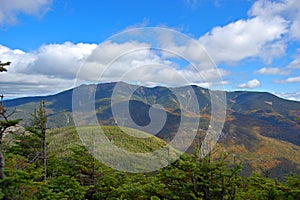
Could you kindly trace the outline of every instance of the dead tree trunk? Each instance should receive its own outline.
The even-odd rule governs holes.
[[[43,180],[46,180],[47,176],[47,150],[46,135],[46,124],[45,121],[42,125],[42,131],[41,129],[42,135],[42,147],[43,145],[42,149],[43,153],[42,152],[43,158]]]
[[[4,179],[5,177],[4,170],[5,164],[5,160],[4,156],[2,152],[2,145],[0,142],[0,179]]]

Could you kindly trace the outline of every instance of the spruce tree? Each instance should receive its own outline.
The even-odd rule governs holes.
[[[41,154],[40,152],[42,162],[43,164],[43,180],[46,180],[47,174],[47,151],[46,132],[46,127],[47,117],[44,105],[45,103],[43,100],[41,101],[38,109],[35,109],[34,113],[32,114],[32,118],[33,128],[38,135],[41,139]]]
[[[8,109],[4,106],[3,101],[4,96],[2,94],[0,97],[0,179],[4,179],[5,177],[4,171],[5,163],[5,159],[2,150],[2,140],[5,132],[9,127],[14,126],[19,122],[19,119],[11,120],[9,119],[10,117],[14,112],[15,111],[9,112]],[[4,67],[10,65],[10,62],[2,63],[0,60],[0,72],[7,72],[7,69]]]

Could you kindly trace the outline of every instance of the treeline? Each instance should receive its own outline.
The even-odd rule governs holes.
[[[46,200],[61,199],[137,199],[204,199],[208,200],[233,199],[282,199],[295,200],[300,199],[300,176],[293,174],[286,177],[286,182],[280,182],[263,176],[258,174],[253,174],[249,177],[243,177],[238,174],[242,168],[242,164],[229,162],[229,154],[223,153],[217,160],[211,161],[210,155],[200,160],[196,155],[182,155],[181,158],[169,166],[153,173],[137,174],[126,173],[114,170],[105,166],[93,158],[83,146],[77,145],[70,146],[70,154],[64,157],[60,157],[53,155],[49,155],[47,162],[47,179],[44,178],[44,170],[43,159],[35,159],[35,152],[40,152],[40,139],[34,134],[24,134],[17,136],[15,145],[4,145],[3,149],[6,161],[5,171],[6,177],[0,181],[0,199],[42,199]]]

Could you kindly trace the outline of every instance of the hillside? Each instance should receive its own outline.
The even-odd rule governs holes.
[[[222,141],[222,138],[215,148],[217,151],[224,152],[230,152],[232,156],[232,160],[240,161],[243,163],[243,167],[242,174],[248,176],[253,172],[263,173],[261,174],[267,173],[269,177],[281,180],[283,180],[283,176],[292,173],[300,174],[300,157],[297,155],[300,155],[300,147],[291,143],[276,139],[263,136],[259,134],[259,130],[256,130],[250,139],[245,137],[244,136],[245,140],[238,140],[235,138],[231,140]],[[251,146],[249,143],[250,140]]]
[[[296,155],[300,155],[300,147],[287,142],[263,136],[257,133],[258,129],[253,136],[252,140],[253,140],[252,148],[250,149],[242,143],[234,139],[234,140],[224,142],[223,137],[213,150],[213,156],[217,159],[219,154],[223,152],[229,152],[231,158],[227,159],[233,163],[241,161],[243,164],[243,169],[241,174],[249,176],[253,172],[264,173],[268,172],[270,177],[283,180],[283,176],[293,172],[293,173],[300,174],[300,158]],[[114,142],[114,144],[131,152],[140,153],[151,152],[163,147],[168,144],[159,138],[152,136],[146,139],[133,137],[125,133],[119,128],[115,126],[102,126],[103,131],[108,138]],[[57,128],[49,130],[48,135],[48,150],[49,156],[62,157],[69,157],[71,152],[72,147],[82,144],[75,127],[66,127],[62,128]],[[126,133],[127,131],[131,134],[151,136],[149,134],[130,128],[126,128]],[[83,131],[87,134],[97,130],[97,127],[80,127],[79,130]]]
[[[125,149],[132,152],[139,153],[151,152],[163,147],[168,144],[166,142],[156,137],[144,132],[137,130],[129,128],[123,127],[126,131],[133,135],[143,135],[148,137],[146,138],[139,138],[131,136],[123,131],[117,126],[101,126],[102,129],[106,137],[111,141],[117,146]],[[94,131],[95,132],[97,131],[97,127],[89,126],[84,127],[79,127],[76,131],[76,127],[66,127],[60,128],[50,129],[48,133],[48,150],[50,154],[55,155],[59,157],[65,157],[69,156],[69,151],[71,146],[78,145],[82,145],[81,141],[77,132],[77,130],[83,131],[84,133],[88,134]]]
[[[83,127],[67,127],[48,130],[47,137],[48,142],[47,177],[46,181],[41,179],[43,166],[40,159],[32,160],[27,153],[28,144],[24,139],[9,145],[5,142],[6,165],[6,171],[7,178],[1,180],[0,189],[0,199],[121,199],[196,199],[203,199],[204,194],[209,191],[208,199],[299,199],[299,176],[294,174],[279,180],[274,180],[267,177],[268,173],[266,171],[260,175],[255,173],[246,177],[240,175],[241,167],[246,165],[240,163],[240,156],[244,155],[244,149],[240,148],[241,154],[235,157],[231,154],[226,153],[220,145],[212,152],[211,157],[200,158],[194,154],[190,155],[184,154],[171,165],[149,173],[130,173],[116,170],[109,167],[93,157],[89,154],[98,150],[99,146],[87,149],[80,144],[80,140],[76,131],[81,131],[85,134],[96,133],[98,129],[97,125]],[[166,145],[164,141],[144,132],[128,128],[124,132],[115,126],[102,126],[103,130],[107,138],[118,146],[132,152],[145,154]],[[34,134],[25,134],[28,141],[37,142]],[[285,153],[300,152],[293,149],[278,149],[279,152],[283,150]],[[150,160],[144,160],[142,167],[154,164]],[[127,133],[138,136],[149,137],[145,140],[135,137],[130,137]],[[272,143],[274,139],[261,138],[263,142]],[[260,151],[265,160],[269,156],[268,152]],[[118,164],[131,166],[137,163],[127,162]],[[275,142],[279,148],[287,147]],[[253,160],[252,165],[258,160]],[[101,154],[102,158],[107,154]],[[176,152],[170,151],[171,154]]]
[[[86,126],[84,127],[66,127],[49,130],[48,137],[48,155],[61,158],[70,156],[71,151],[74,146],[82,145],[82,141],[90,153],[95,156],[95,158],[113,168],[128,172],[151,172],[166,166],[172,161],[174,161],[179,158],[180,154],[176,150],[171,147],[167,147],[167,143],[156,137],[144,132],[130,128],[122,127],[122,131],[118,126],[102,126],[101,128],[108,142],[102,140],[99,141],[100,136],[98,126]],[[132,135],[139,136],[134,138]]]
[[[273,174],[281,175],[289,171],[293,171],[299,173],[299,168],[300,164],[297,159],[297,155],[299,155],[300,137],[300,102],[285,100],[269,93],[261,92],[255,92],[239,91],[237,92],[226,92],[227,112],[225,124],[219,141],[220,145],[240,156],[241,160],[247,163],[248,168],[245,173],[262,168],[273,171]],[[95,85],[83,85],[76,89],[81,91],[83,95],[90,96],[92,90],[96,87],[95,96],[95,106],[98,122],[102,125],[116,125],[136,128],[133,123],[141,126],[145,126],[150,123],[149,110],[152,104],[161,104],[166,112],[166,123],[156,135],[158,137],[168,142],[173,139],[177,132],[183,116],[192,123],[198,115],[192,111],[187,111],[189,104],[189,93],[193,90],[197,97],[200,113],[200,125],[198,128],[198,137],[201,141],[209,126],[209,121],[211,113],[210,91],[197,86],[173,88],[159,87],[150,88],[141,86],[130,85],[125,83],[118,83],[122,88],[123,93],[119,94],[117,102],[111,102],[111,97],[116,83],[107,83]],[[22,124],[28,124],[30,115],[37,106],[41,99],[45,100],[48,116],[48,128],[54,128],[74,125],[72,117],[72,96],[73,90],[68,90],[61,93],[53,95],[41,97],[31,97],[5,101],[5,105],[12,109],[16,107],[17,111],[14,117],[23,119]],[[126,104],[126,91],[133,91],[129,101],[129,111],[133,122],[122,116],[115,120],[112,113],[113,108],[120,109]],[[191,123],[184,124],[187,135],[195,130],[190,128]],[[89,124],[90,118],[86,117],[81,123],[82,126]],[[180,107],[177,96],[183,99],[185,103]],[[85,101],[80,106],[84,107],[93,101]],[[192,152],[195,148],[193,146],[187,151]],[[162,108],[155,108],[158,112]],[[279,147],[281,151],[274,150]],[[154,134],[150,129],[149,133]],[[259,154],[259,158],[254,157]],[[173,94],[175,91],[178,95]],[[200,142],[195,141],[195,144]]]

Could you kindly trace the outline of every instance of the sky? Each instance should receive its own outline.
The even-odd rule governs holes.
[[[0,91],[7,99],[21,97],[54,94],[73,87],[79,83],[105,82],[123,80],[151,86],[156,85],[164,85],[177,86],[182,77],[190,83],[209,88],[218,85],[228,91],[245,90],[270,92],[284,98],[300,101],[300,0],[155,0],[130,0],[124,1],[108,0],[0,0],[0,61],[4,62],[11,61],[8,72],[0,74]]]

